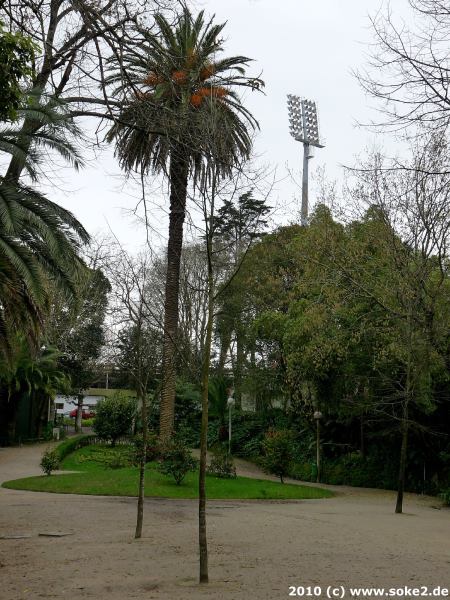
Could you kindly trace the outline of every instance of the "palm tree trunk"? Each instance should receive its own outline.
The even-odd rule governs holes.
[[[174,149],[171,156],[170,171],[170,206],[169,235],[167,251],[167,270],[165,291],[163,356],[162,363],[162,387],[160,409],[160,440],[166,440],[172,436],[174,424],[174,413],[176,378],[176,361],[179,294],[179,285],[180,267],[187,193],[188,173],[189,166],[182,149],[178,151]]]

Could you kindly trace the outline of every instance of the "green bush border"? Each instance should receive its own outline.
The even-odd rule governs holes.
[[[93,444],[97,439],[97,435],[87,434],[85,435],[81,435],[67,439],[60,444],[55,448],[55,452],[58,457],[61,463],[67,456],[80,448]]]

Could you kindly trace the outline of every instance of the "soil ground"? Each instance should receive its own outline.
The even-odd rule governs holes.
[[[175,600],[181,599],[266,600],[289,599],[289,586],[322,586],[325,595],[327,586],[344,586],[349,598],[349,588],[363,586],[391,587],[438,586],[450,588],[450,511],[434,498],[406,494],[404,515],[394,515],[395,493],[385,491],[326,486],[338,492],[334,498],[302,501],[211,501],[208,505],[208,527],[210,584],[198,586],[197,501],[153,499],[145,500],[144,538],[133,540],[137,501],[133,498],[80,496],[17,491],[0,488],[0,600],[51,598],[110,600],[146,599]],[[40,474],[38,464],[45,445],[0,449],[0,481]],[[264,477],[256,467],[238,460],[238,474]],[[63,537],[45,537],[46,533],[68,533]],[[19,539],[4,539],[13,535],[27,536]]]

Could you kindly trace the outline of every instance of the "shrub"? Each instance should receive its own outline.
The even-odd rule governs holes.
[[[293,459],[293,454],[294,436],[292,432],[288,430],[282,430],[278,431],[269,431],[266,435],[263,444],[264,456],[261,462],[265,471],[277,475],[283,484],[283,478],[289,473]]]
[[[105,467],[112,469],[118,469],[125,468],[130,466],[130,462],[129,459],[126,459],[120,455],[114,455],[110,457],[110,460],[105,463]]]
[[[50,441],[54,439],[53,428],[54,427],[53,423],[47,423],[43,431],[42,436],[45,441]]]
[[[109,441],[114,446],[118,438],[126,434],[130,431],[136,410],[136,402],[134,398],[130,398],[119,394],[115,394],[98,403],[96,407],[96,416],[93,429],[102,440]]]
[[[68,455],[72,453],[76,450],[92,443],[95,439],[96,435],[81,435],[72,437],[59,444],[55,449],[60,462],[62,462]]]
[[[59,439],[62,440],[66,439],[67,435],[66,431],[64,427],[65,426],[60,426],[59,429]]]
[[[153,432],[148,432],[147,439],[146,457],[145,461],[146,463],[151,462],[155,460],[159,457],[160,452],[159,447],[159,440],[157,434]],[[135,435],[132,441],[133,445],[133,460],[134,464],[139,465],[141,461],[142,457],[143,449],[143,438],[142,433],[138,433],[140,434]]]
[[[105,454],[103,464],[108,468],[112,469],[116,469],[125,468],[131,466],[133,462],[133,457],[132,453],[129,448],[114,448],[108,447]]]
[[[181,422],[178,426],[174,437],[185,445],[192,448],[198,448],[200,444],[200,433],[199,429],[196,425],[192,426],[185,422]]]
[[[443,501],[446,506],[450,506],[450,488],[448,488],[440,493],[439,495],[440,497]]]
[[[297,479],[303,481],[315,481],[317,473],[317,467],[315,463],[309,462],[304,462],[300,463],[294,463],[290,469],[289,474],[292,478]]]
[[[232,455],[228,454],[227,449],[223,446],[218,446],[213,451],[213,457],[207,471],[211,475],[220,478],[236,478],[236,469]]]
[[[77,462],[83,463],[86,462],[92,462],[101,465],[102,467],[114,469],[129,467],[134,464],[134,455],[133,448],[130,446],[121,445],[116,447],[100,445],[95,445],[90,448],[88,453],[80,453],[77,457]]]
[[[262,443],[261,439],[255,438],[244,443],[241,448],[239,454],[240,456],[250,458],[254,458],[260,456]]]
[[[41,459],[40,465],[43,471],[47,476],[51,475],[52,471],[58,469],[59,465],[59,457],[56,449],[47,449],[44,453]]]
[[[179,442],[174,441],[166,444],[161,450],[161,458],[158,467],[159,472],[173,477],[177,485],[180,485],[187,473],[196,469],[198,463],[192,456],[189,449],[186,446]]]

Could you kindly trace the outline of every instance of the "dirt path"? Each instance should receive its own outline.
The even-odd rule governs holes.
[[[394,493],[342,487],[333,499],[290,502],[228,501],[210,501],[208,511],[208,534],[211,584],[201,587],[197,586],[197,506],[195,501],[146,499],[144,539],[137,541],[133,539],[135,520],[135,500],[128,498],[77,496],[15,491],[0,488],[0,535],[19,533],[32,536],[20,539],[0,539],[0,600],[58,598],[107,600],[150,599],[173,600],[215,599],[219,600],[288,599],[289,585],[385,586],[450,586],[450,510],[433,508],[439,504],[436,500],[410,495],[406,498],[406,515],[393,515]],[[38,462],[44,446],[0,449],[0,481],[39,473]],[[253,465],[239,461],[238,469],[241,474],[261,476]],[[60,538],[41,537],[37,534],[57,531],[73,534]]]

